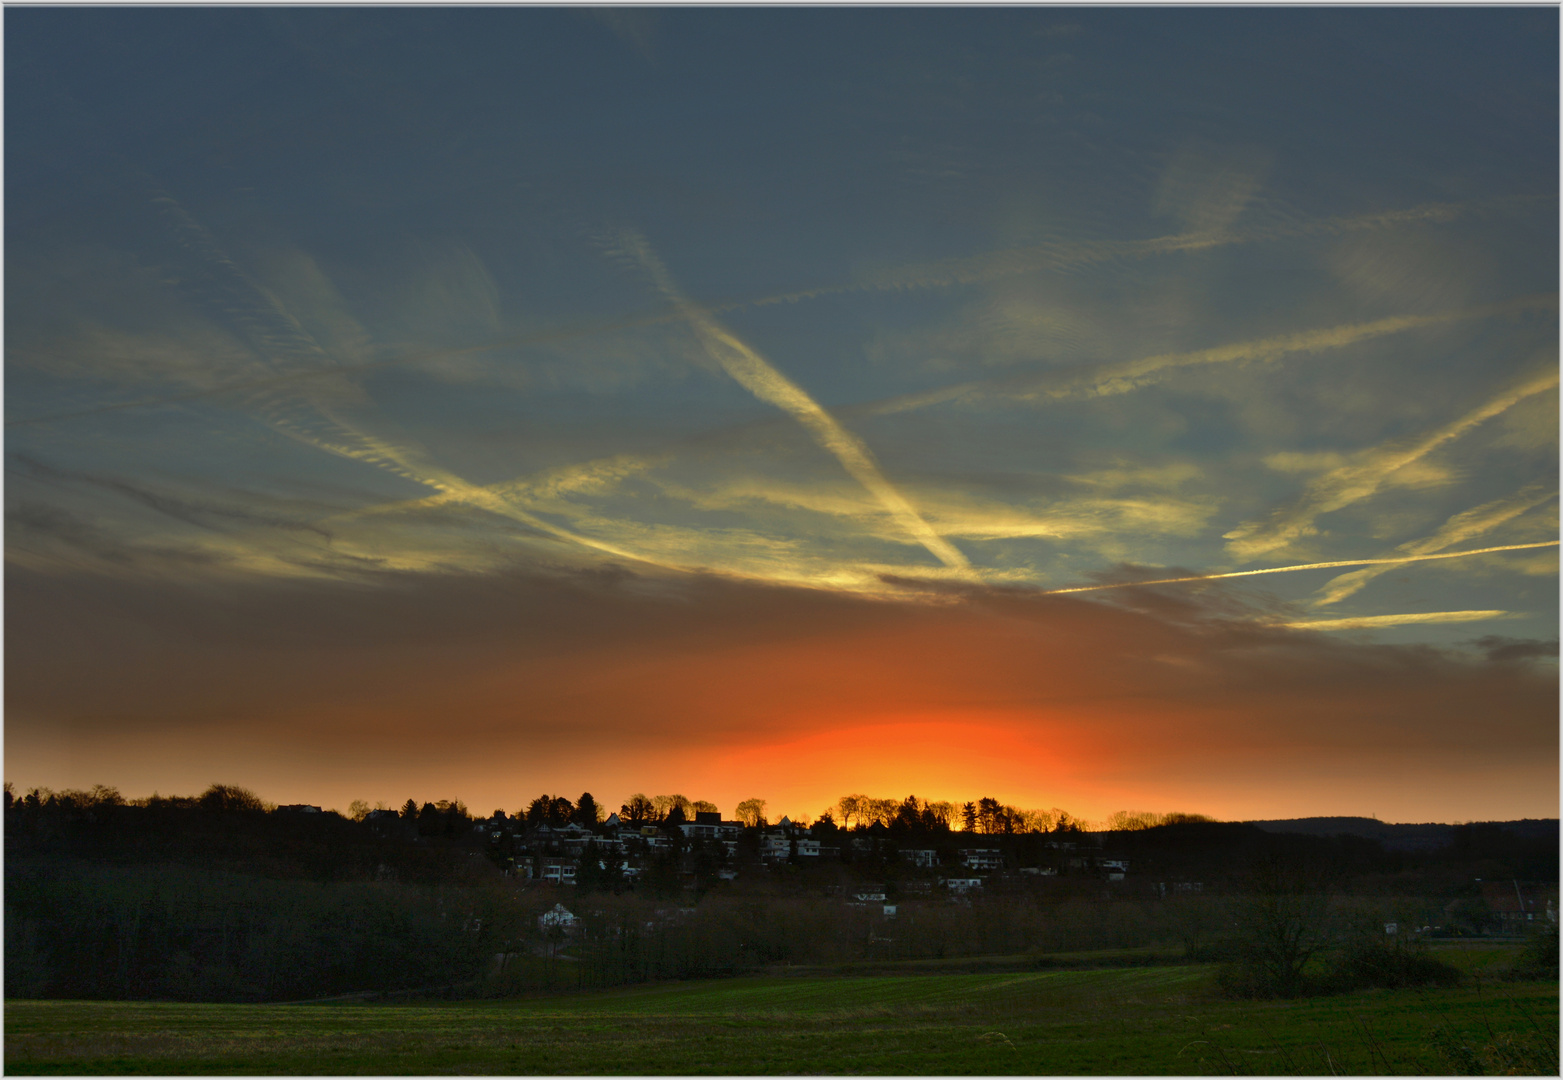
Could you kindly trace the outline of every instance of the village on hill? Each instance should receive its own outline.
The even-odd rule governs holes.
[[[523,886],[567,887],[567,893],[646,890],[661,895],[698,895],[742,882],[767,889],[785,879],[890,919],[907,903],[943,902],[969,906],[974,897],[1046,891],[1114,900],[1157,899],[1225,891],[1244,861],[1259,846],[1335,836],[1338,871],[1383,871],[1385,858],[1400,870],[1423,861],[1522,847],[1556,834],[1556,822],[1491,823],[1486,826],[1391,826],[1369,819],[1310,819],[1226,824],[1192,814],[1115,814],[1106,828],[1090,828],[1061,810],[1045,814],[1017,810],[988,798],[960,806],[908,797],[900,802],[848,796],[813,823],[765,820],[762,800],[748,800],[733,820],[680,796],[635,797],[607,816],[588,792],[577,801],[541,795],[524,813],[499,810],[471,822],[471,837],[501,874]],[[1523,932],[1527,925],[1557,925],[1558,888],[1543,871],[1536,880],[1476,880],[1466,895],[1406,927],[1408,934],[1467,936]],[[363,822],[381,835],[412,840],[427,834],[431,805],[421,808],[410,802],[400,810],[358,808]],[[570,925],[574,917],[562,903],[548,915],[550,925]],[[834,819],[857,820],[848,829]]]

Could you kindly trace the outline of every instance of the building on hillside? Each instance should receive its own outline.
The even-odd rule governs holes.
[[[736,841],[741,833],[743,827],[740,822],[722,820],[719,812],[696,811],[694,822],[686,822],[679,826],[686,838]]]
[[[800,858],[818,859],[821,852],[821,843],[806,834],[778,826],[764,832],[761,837],[760,857],[771,862],[785,860],[795,851]]]
[[[1482,896],[1500,926],[1507,932],[1523,932],[1528,924],[1545,923],[1557,925],[1557,886],[1546,887],[1511,880],[1506,882],[1483,882]]]
[[[934,849],[901,849],[900,854],[902,861],[919,868],[934,868],[939,865],[938,852]]]
[[[997,870],[1002,868],[1003,864],[1002,853],[1000,849],[992,848],[966,848],[958,850],[962,862],[967,868],[975,870]]]
[[[578,867],[574,859],[550,857],[540,858],[540,879],[554,884],[571,885],[575,884]]]
[[[538,921],[541,928],[545,930],[556,928],[562,929],[568,932],[578,927],[580,920],[561,903],[556,903],[553,908],[539,916]]]

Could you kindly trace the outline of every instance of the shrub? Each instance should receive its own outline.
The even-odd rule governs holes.
[[[1462,977],[1459,970],[1417,949],[1391,947],[1377,942],[1362,942],[1349,947],[1337,960],[1332,970],[1322,981],[1321,989],[1337,992],[1356,989],[1434,986],[1448,987],[1457,985]]]
[[[1559,978],[1559,927],[1550,923],[1530,938],[1511,972],[1513,977],[1527,979]]]

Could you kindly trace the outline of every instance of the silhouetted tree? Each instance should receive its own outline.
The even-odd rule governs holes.
[[[580,797],[575,806],[572,818],[577,824],[588,828],[592,828],[601,823],[605,816],[589,792],[584,792]]]
[[[863,819],[866,808],[871,801],[869,797],[859,794],[844,795],[838,800],[837,809],[839,813],[841,826],[850,830],[855,825],[864,823]]]
[[[653,797],[652,801],[656,811],[656,820],[664,821],[675,807],[682,810],[687,821],[693,808],[691,801],[681,794],[673,795],[660,795]]]
[[[611,855],[605,856],[594,839],[586,844],[579,862],[575,881],[578,893],[597,891],[617,891],[617,887],[622,881],[616,864],[610,865]]]
[[[266,808],[264,803],[253,791],[233,785],[213,784],[197,800],[202,810],[213,813],[252,812],[263,812]]]
[[[736,819],[748,827],[756,827],[765,825],[764,809],[767,801],[757,798],[750,798],[738,804],[735,813]]]
[[[640,793],[635,793],[620,808],[619,815],[622,821],[628,824],[637,825],[643,824],[652,820],[655,814],[654,805],[648,797]]]
[[[1303,990],[1303,969],[1311,958],[1331,943],[1326,884],[1330,876],[1329,868],[1317,860],[1295,853],[1273,852],[1258,859],[1248,877],[1246,893],[1233,907],[1241,952],[1239,964],[1223,973],[1222,981],[1228,991],[1243,996],[1295,997]]]

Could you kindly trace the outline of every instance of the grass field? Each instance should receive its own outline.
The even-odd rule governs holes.
[[[1207,967],[1167,967],[945,974],[776,976],[662,984],[536,999],[432,1004],[210,1005],[9,1000],[5,1010],[5,1069],[12,1073],[710,1074],[802,1073],[955,1074],[1347,1074],[1485,1072],[1557,1073],[1558,986],[1553,983],[1481,983],[1453,990],[1368,992],[1295,1002],[1231,1002],[1213,997]]]

